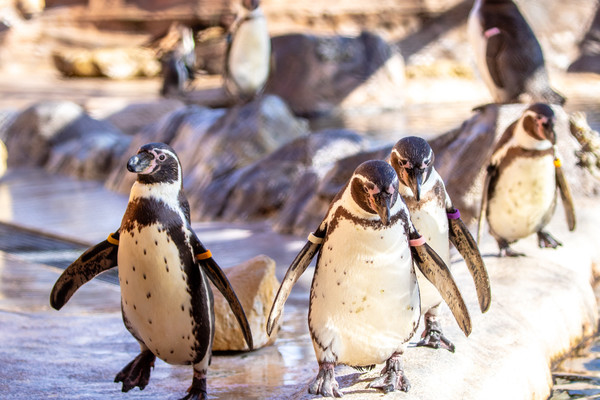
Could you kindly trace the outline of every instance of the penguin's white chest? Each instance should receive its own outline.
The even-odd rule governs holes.
[[[541,157],[521,158],[514,159],[509,166],[505,168],[498,178],[494,192],[491,196],[488,207],[488,219],[491,229],[497,234],[510,242],[528,236],[541,228],[545,222],[545,218],[555,203],[556,188],[555,171],[552,154]]]
[[[396,351],[400,351],[413,334],[420,314],[418,289],[403,222],[399,222],[387,229],[377,230],[362,227],[342,218],[338,225],[323,245],[311,290],[309,321],[318,360],[330,361],[355,366],[364,366],[382,362],[387,359]]]
[[[436,252],[440,256],[447,266],[450,266],[450,251],[448,233],[448,221],[445,209],[439,206],[439,202],[434,199],[423,203],[418,209],[410,210],[411,219],[417,230],[426,240],[427,242]],[[417,275],[421,300],[422,313],[425,313],[431,308],[441,303],[442,298],[435,286],[417,269]]]
[[[135,228],[132,233],[124,232],[120,238],[118,257],[118,266],[121,291],[123,312],[133,331],[150,349],[155,355],[171,364],[188,364],[196,357],[194,346],[196,339],[193,333],[195,324],[191,311],[191,298],[177,247],[165,232],[161,225],[150,225],[139,230]]]
[[[242,22],[235,34],[230,49],[228,63],[228,68],[232,77],[243,93],[253,93],[264,85],[268,77],[271,51],[271,42],[265,18],[261,16]]]

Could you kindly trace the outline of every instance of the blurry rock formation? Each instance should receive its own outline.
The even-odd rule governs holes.
[[[274,37],[272,41],[274,60],[273,70],[265,88],[266,93],[276,94],[285,100],[297,115],[312,115],[330,112],[339,106],[343,108],[400,108],[403,104],[402,89],[404,82],[404,65],[400,54],[379,36],[369,32],[364,32],[356,37],[330,36],[321,36],[302,34],[292,34]]]

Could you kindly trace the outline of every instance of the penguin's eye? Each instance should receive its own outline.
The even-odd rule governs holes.
[[[167,157],[165,156],[167,155],[161,154],[158,156],[158,160],[162,162],[163,161],[165,161]]]

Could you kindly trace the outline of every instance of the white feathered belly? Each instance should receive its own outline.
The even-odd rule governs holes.
[[[309,323],[315,339],[325,350],[314,344],[318,360],[329,361],[355,366],[364,366],[383,362],[395,352],[400,351],[413,334],[420,315],[419,296],[409,248],[402,223],[389,230],[375,231],[352,225],[346,220],[342,220],[336,230],[324,244],[313,283],[311,294]]]
[[[448,232],[448,221],[445,209],[439,207],[438,202],[434,200],[421,205],[421,208],[417,210],[410,210],[411,214],[411,219],[417,230],[425,238],[427,242],[443,260],[448,267],[450,267],[450,254]],[[416,271],[418,281],[421,300],[421,312],[424,314],[431,308],[438,305],[442,302],[442,298],[439,292],[435,287],[417,268]]]
[[[488,220],[491,228],[496,234],[510,242],[526,237],[540,229],[543,219],[553,205],[556,192],[555,169],[552,155],[541,157],[515,159],[500,175],[496,184],[494,192],[489,201],[488,210]]]
[[[191,298],[187,288],[186,277],[182,269],[178,251],[174,243],[170,241],[164,231],[159,232],[156,225],[143,228],[140,233],[135,227],[133,237],[127,232],[121,234],[119,246],[118,260],[123,312],[138,337],[140,337],[153,353],[170,364],[189,364],[196,356],[194,349],[195,338],[193,334],[194,323],[191,313]]]
[[[263,86],[267,79],[269,73],[269,69],[271,49],[271,43],[265,18],[259,18],[261,17],[243,22],[236,32],[230,50],[228,64],[228,68],[236,82],[243,92],[253,92]]]

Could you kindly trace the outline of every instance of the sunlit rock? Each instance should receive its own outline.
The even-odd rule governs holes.
[[[272,303],[279,287],[279,282],[275,275],[275,262],[267,256],[260,255],[236,266],[224,270],[245,311],[253,336],[254,348],[257,349],[273,343],[277,336],[277,330],[269,337],[266,333],[266,323]],[[237,321],[225,299],[217,289],[211,284],[215,302],[214,306],[215,314],[215,334],[213,346],[213,351],[231,351],[248,350]]]
[[[304,34],[289,34],[272,38],[272,52],[274,56],[274,66],[265,91],[279,96],[285,100],[296,114],[305,115],[327,113],[337,108],[397,108],[403,106],[404,64],[402,58],[396,50],[376,34],[365,32],[356,37],[338,36],[319,36]]]
[[[130,79],[140,77],[154,77],[160,74],[161,66],[153,50],[137,47],[114,47],[97,49],[75,48],[56,48],[52,55],[54,65],[63,76],[76,77],[105,77],[113,79]]]

